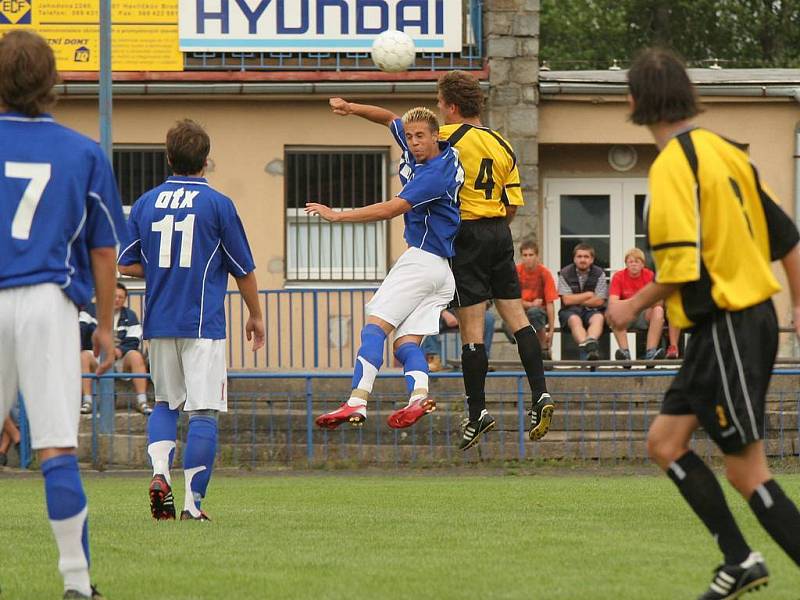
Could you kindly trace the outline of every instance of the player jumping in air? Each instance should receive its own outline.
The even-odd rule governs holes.
[[[357,354],[350,397],[340,408],[317,417],[316,424],[323,428],[332,429],[345,422],[360,426],[366,419],[367,401],[383,359],[385,340],[395,330],[394,355],[403,366],[409,395],[408,405],[390,414],[387,424],[394,428],[408,427],[435,409],[435,402],[429,397],[428,364],[419,344],[424,336],[438,334],[440,313],[452,299],[455,287],[449,261],[453,254],[453,242],[459,226],[459,189],[464,180],[457,152],[446,143],[439,141],[439,126],[435,115],[428,109],[416,108],[409,111],[400,119],[390,111],[377,107],[346,102],[335,97],[329,102],[335,114],[356,115],[388,127],[403,151],[399,174],[403,189],[391,200],[347,211],[336,211],[319,203],[307,203],[306,212],[332,222],[374,222],[404,215],[406,240],[409,247],[396,262],[374,296],[366,306],[367,322],[361,332],[361,345]]]
[[[455,255],[452,266],[456,284],[456,293],[453,303],[457,313],[462,343],[462,368],[469,413],[460,448],[466,450],[477,443],[481,434],[493,428],[496,423],[486,410],[485,388],[488,360],[483,342],[486,301],[493,298],[499,314],[513,333],[532,394],[529,433],[530,440],[538,440],[548,432],[555,407],[546,386],[541,347],[535,331],[529,322],[521,302],[521,292],[514,256],[513,242],[509,224],[523,200],[516,156],[507,141],[497,132],[481,124],[480,115],[483,104],[483,95],[478,80],[464,71],[451,71],[441,77],[438,83],[438,105],[445,122],[440,135],[459,151],[465,174],[465,182],[460,194],[462,225],[455,242]]]
[[[714,537],[725,558],[701,600],[733,599],[768,582],[768,572],[762,555],[749,547],[732,515],[714,473],[689,446],[693,433],[701,425],[723,453],[727,478],[748,503],[762,526],[793,560],[800,566],[800,512],[774,479],[767,465],[764,442],[766,394],[778,345],[778,325],[771,297],[781,289],[771,270],[770,261],[781,260],[791,292],[795,330],[800,334],[800,237],[792,221],[775,202],[742,146],[690,123],[698,111],[695,92],[683,65],[673,54],[662,50],[645,50],[634,62],[628,74],[632,122],[649,128],[660,151],[649,172],[649,200],[646,222],[656,268],[656,279],[630,299],[610,303],[607,314],[612,323],[624,328],[643,310],[665,299],[671,324],[692,331],[682,367],[666,393],[660,413],[652,423],[648,436],[648,453],[677,486],[681,494]]]
[[[80,377],[80,338],[77,306],[88,304],[92,296],[93,275],[98,323],[93,335],[94,355],[100,357],[98,375],[110,369],[114,356],[114,340],[111,333],[116,278],[115,267],[117,238],[124,230],[124,217],[111,166],[96,143],[56,123],[45,111],[56,99],[52,88],[58,80],[53,52],[44,39],[30,32],[12,31],[0,40],[0,184],[0,422],[16,401],[18,387],[22,391],[30,425],[32,447],[37,450],[45,483],[47,512],[58,547],[60,569],[64,582],[64,598],[100,598],[100,594],[90,585],[87,517],[88,509],[75,454],[78,440]]]
[[[253,340],[253,352],[263,346],[265,333],[258,297],[254,263],[245,233],[233,202],[212,188],[203,176],[210,148],[210,138],[198,124],[189,119],[177,123],[166,135],[167,159],[175,175],[139,198],[132,209],[128,225],[130,242],[119,255],[120,273],[145,278],[147,290],[145,299],[144,338],[150,340],[151,371],[155,390],[155,407],[148,420],[148,452],[154,468],[149,493],[152,517],[158,520],[174,519],[176,515],[171,485],[170,468],[176,444],[178,411],[182,404],[190,417],[183,458],[185,497],[181,520],[209,520],[200,506],[207,490],[216,452],[218,413],[227,411],[226,330],[224,302],[229,274],[233,275],[250,314],[245,327],[247,340]]]

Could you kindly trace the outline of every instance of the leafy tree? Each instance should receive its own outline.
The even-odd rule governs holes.
[[[701,66],[716,58],[724,67],[800,67],[800,0],[541,0],[541,58],[557,69],[577,69],[606,68],[616,60],[625,65],[640,47],[655,45],[670,47],[680,53],[690,65]]]

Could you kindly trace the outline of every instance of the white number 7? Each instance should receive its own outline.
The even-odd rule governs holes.
[[[13,238],[28,241],[35,211],[51,176],[51,165],[47,163],[27,163],[6,161],[5,166],[5,176],[9,178],[26,179],[30,180],[23,194],[12,222],[11,234]]]

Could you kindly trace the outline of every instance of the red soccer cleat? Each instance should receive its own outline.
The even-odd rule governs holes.
[[[435,411],[437,406],[433,399],[427,397],[421,400],[417,400],[402,408],[395,411],[388,417],[387,422],[389,427],[397,429],[409,427],[414,424],[425,415]]]
[[[362,427],[366,419],[366,404],[352,406],[345,402],[338,409],[320,416],[315,421],[318,427],[331,430],[336,429],[340,424],[348,422],[355,427]]]
[[[666,355],[666,359],[678,359],[679,357],[679,352],[677,347],[673,345],[671,345],[667,348]]]

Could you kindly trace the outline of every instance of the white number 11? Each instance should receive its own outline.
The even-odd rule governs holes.
[[[152,223],[151,231],[160,233],[159,256],[159,267],[170,268],[172,260],[171,254],[173,229],[181,233],[181,247],[179,261],[179,267],[187,268],[191,268],[192,254],[193,233],[195,217],[195,214],[188,214],[183,221],[174,223],[174,215],[166,215],[162,220]]]

